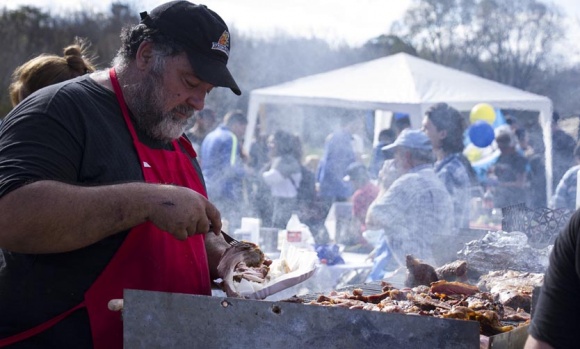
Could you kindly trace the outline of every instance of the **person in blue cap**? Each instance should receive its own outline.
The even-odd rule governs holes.
[[[451,234],[453,221],[452,216],[453,208],[450,195],[445,187],[434,171],[433,166],[433,156],[431,142],[425,133],[420,130],[406,129],[396,138],[395,142],[384,148],[395,150],[394,163],[400,175],[383,194],[378,197],[370,206],[366,218],[366,229],[384,229],[384,238],[398,265],[404,266],[407,254],[433,265],[442,265],[453,260],[453,255],[458,251],[449,251],[445,246],[445,242]]]

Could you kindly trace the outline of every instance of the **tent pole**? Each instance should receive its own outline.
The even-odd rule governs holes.
[[[545,165],[546,187],[547,202],[543,203],[548,207],[551,200],[553,191],[552,181],[553,175],[552,142],[551,122],[552,108],[551,103],[548,108],[544,108],[540,109],[540,114],[539,118],[542,128],[543,137],[545,148]]]

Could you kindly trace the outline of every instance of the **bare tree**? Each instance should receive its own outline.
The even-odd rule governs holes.
[[[492,1],[492,0],[481,1],[475,23],[477,33],[470,45],[479,49],[480,55],[475,51],[470,53],[471,62],[482,76],[523,89],[529,88],[533,81],[547,66],[553,53],[554,44],[563,38],[563,30],[560,25],[561,19],[557,11],[540,2],[533,0]]]
[[[554,45],[563,38],[563,30],[561,26],[561,16],[556,8],[535,0],[416,0],[402,21],[395,23],[392,30],[417,48],[421,56],[442,64],[474,72],[478,75],[526,90],[549,63],[552,56]]]
[[[460,66],[464,64],[466,44],[472,40],[473,33],[470,29],[473,14],[474,0],[414,0],[413,4],[405,14],[402,20],[394,23],[391,30],[395,34],[416,48],[420,56],[437,63],[449,66]]]

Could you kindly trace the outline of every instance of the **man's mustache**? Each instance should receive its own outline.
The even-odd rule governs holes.
[[[173,111],[179,113],[187,115],[193,116],[194,112],[195,112],[195,108],[191,106],[182,105],[174,108]]]

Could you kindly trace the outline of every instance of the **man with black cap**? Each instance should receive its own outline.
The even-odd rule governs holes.
[[[211,279],[218,277],[217,266],[228,245],[220,234],[221,224],[220,213],[206,198],[204,183],[193,148],[183,135],[184,128],[194,111],[203,109],[205,97],[214,87],[227,87],[239,96],[240,90],[226,66],[230,51],[229,29],[218,15],[204,6],[184,1],[173,1],[141,14],[141,23],[124,29],[121,35],[122,45],[111,68],[39,90],[20,103],[5,119],[0,128],[0,307],[0,346],[72,348],[122,348],[121,314],[107,310],[109,300],[123,297],[123,290],[128,288],[158,291],[211,295]]]
[[[379,195],[369,208],[366,219],[366,228],[375,230],[384,229],[384,238],[393,256],[400,266],[405,266],[405,257],[409,254],[435,266],[448,262],[453,251],[447,251],[444,247],[450,237],[453,222],[452,217],[453,208],[450,196],[441,180],[436,175],[433,168],[432,144],[427,135],[420,130],[404,129],[393,143],[383,148],[384,150],[395,149],[394,163],[400,175],[390,186],[387,191]]]

